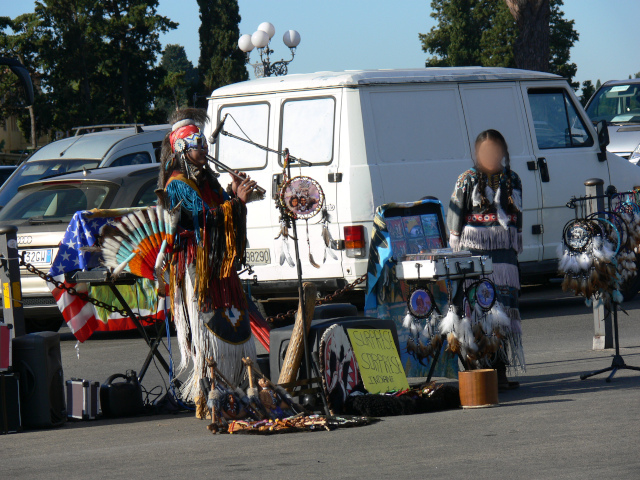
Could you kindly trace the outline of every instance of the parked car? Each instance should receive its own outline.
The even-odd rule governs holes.
[[[622,191],[640,184],[640,169],[607,151],[606,124],[593,125],[567,81],[554,74],[503,68],[462,67],[395,70],[324,72],[263,78],[224,86],[214,91],[208,102],[208,113],[212,121],[206,128],[207,138],[226,114],[225,131],[275,149],[288,148],[291,154],[311,162],[312,166],[292,168],[293,174],[307,175],[318,181],[323,188],[331,220],[329,229],[335,241],[337,260],[329,258],[318,268],[311,267],[306,250],[307,230],[302,221],[298,232],[301,237],[303,275],[326,293],[356,279],[366,272],[369,239],[375,207],[385,203],[415,201],[427,195],[438,197],[446,207],[458,175],[471,166],[475,138],[481,131],[492,127],[502,132],[508,142],[512,168],[523,180],[524,225],[523,229],[524,251],[520,257],[523,277],[554,276],[557,271],[556,249],[562,238],[562,228],[575,213],[565,206],[572,195],[585,195],[584,180],[597,176]],[[296,292],[296,269],[279,262],[279,213],[272,199],[248,205],[248,259],[255,265],[251,274],[259,281],[251,290],[258,299]],[[220,135],[216,144],[209,147],[212,154],[227,165],[247,172],[266,190],[268,199],[277,194],[284,170],[279,157],[229,136]],[[315,258],[322,257],[324,246],[320,226],[315,218],[308,225],[310,248]]]
[[[14,165],[0,165],[0,186],[4,184],[6,181],[16,169],[17,167]]]
[[[47,177],[88,169],[154,163],[158,162],[162,140],[171,128],[167,125],[150,126],[136,125],[98,125],[77,128],[74,136],[55,141],[39,149],[16,169],[14,173],[0,189],[0,208],[7,204],[16,194],[20,186]]]
[[[617,80],[607,81],[596,91],[587,104],[586,109],[587,113],[593,122],[606,121],[608,126],[610,142],[606,150],[627,159],[636,165],[640,160],[640,77],[639,79]]]
[[[16,194],[0,212],[0,225],[14,225],[18,227],[17,243],[20,254],[25,253],[28,261],[39,269],[48,272],[70,220],[76,211],[95,208],[112,208],[143,207],[155,204],[159,164],[152,164],[89,170],[67,174],[21,186]],[[26,326],[28,331],[49,330],[57,331],[62,322],[62,317],[46,283],[37,276],[21,269],[22,292]]]

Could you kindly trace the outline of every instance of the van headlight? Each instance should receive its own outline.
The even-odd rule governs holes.
[[[631,154],[629,158],[629,161],[637,164],[640,160],[640,144],[638,144],[638,145],[635,149]]]

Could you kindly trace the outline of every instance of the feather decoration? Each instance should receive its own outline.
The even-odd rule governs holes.
[[[496,211],[499,224],[505,229],[508,229],[508,217],[503,208],[500,200],[501,198],[501,187],[499,187],[496,192],[494,200],[494,206],[496,207]]]
[[[448,311],[446,315],[440,320],[439,330],[441,334],[445,334],[454,333],[456,327],[459,323],[460,319],[454,307],[450,306]]]
[[[478,184],[476,184],[473,189],[472,194],[472,202],[474,207],[480,207],[482,204],[482,199],[480,193],[479,194]]]
[[[470,320],[467,316],[463,316],[460,322],[460,330],[459,339],[462,345],[468,349],[475,352],[478,349],[473,333]]]
[[[514,208],[518,211],[522,211],[522,200],[521,191],[517,189],[514,188],[512,192],[512,199]]]
[[[115,222],[114,227],[105,231],[101,240],[101,249],[105,266],[112,269],[112,274],[116,276],[126,271],[137,276],[155,280],[160,291],[164,291],[165,283],[162,269],[166,252],[170,252],[174,242],[173,238],[179,218],[179,207],[170,212],[159,206],[141,209],[122,217],[119,221]]]
[[[577,258],[578,265],[582,271],[588,271],[592,264],[592,259],[586,252],[582,252]]]
[[[504,311],[504,307],[498,302],[496,302],[490,311],[488,315],[490,316],[492,330],[497,328],[500,332],[505,333],[511,330],[511,320],[508,314]]]
[[[407,315],[405,316],[402,324],[403,328],[408,329],[410,328],[412,323],[413,323],[413,315],[412,317],[411,313],[407,313]]]

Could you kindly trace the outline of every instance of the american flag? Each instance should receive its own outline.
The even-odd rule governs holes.
[[[64,274],[78,270],[87,270],[100,266],[101,256],[100,252],[89,248],[95,246],[101,228],[108,223],[114,223],[123,215],[130,213],[131,209],[107,210],[79,211],[75,213],[67,228],[49,272],[54,279],[89,295],[107,303],[113,303],[114,298],[108,287],[91,287],[86,283],[70,283],[66,279]],[[126,330],[136,328],[132,320],[117,313],[100,311],[92,304],[48,282],[48,285],[67,324],[78,340],[83,343],[95,331],[103,331]],[[153,289],[147,288],[151,282],[145,279],[139,279],[136,285],[131,286],[125,285],[118,287],[134,313],[138,313],[150,320],[164,320],[165,316],[164,297],[158,297]],[[118,302],[117,307],[121,307]]]

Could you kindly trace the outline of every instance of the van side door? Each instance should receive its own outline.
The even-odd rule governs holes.
[[[557,258],[557,247],[561,243],[563,229],[566,223],[574,217],[574,212],[565,206],[572,196],[581,196],[585,194],[584,181],[590,178],[600,178],[609,183],[608,162],[598,160],[598,142],[592,125],[574,94],[564,82],[542,87],[539,82],[522,82],[522,89],[526,107],[526,114],[533,144],[536,165],[542,192],[542,223],[544,231],[543,259],[548,260]]]
[[[526,122],[523,101],[516,82],[483,82],[477,83],[460,84],[459,87],[468,134],[471,152],[475,151],[475,140],[478,134],[487,129],[495,129],[501,132],[507,141],[510,157],[511,169],[520,176],[523,187],[523,252],[519,257],[520,262],[535,262],[540,260],[542,255],[541,214],[540,210],[541,198],[539,175],[529,167],[534,160],[530,136]]]

